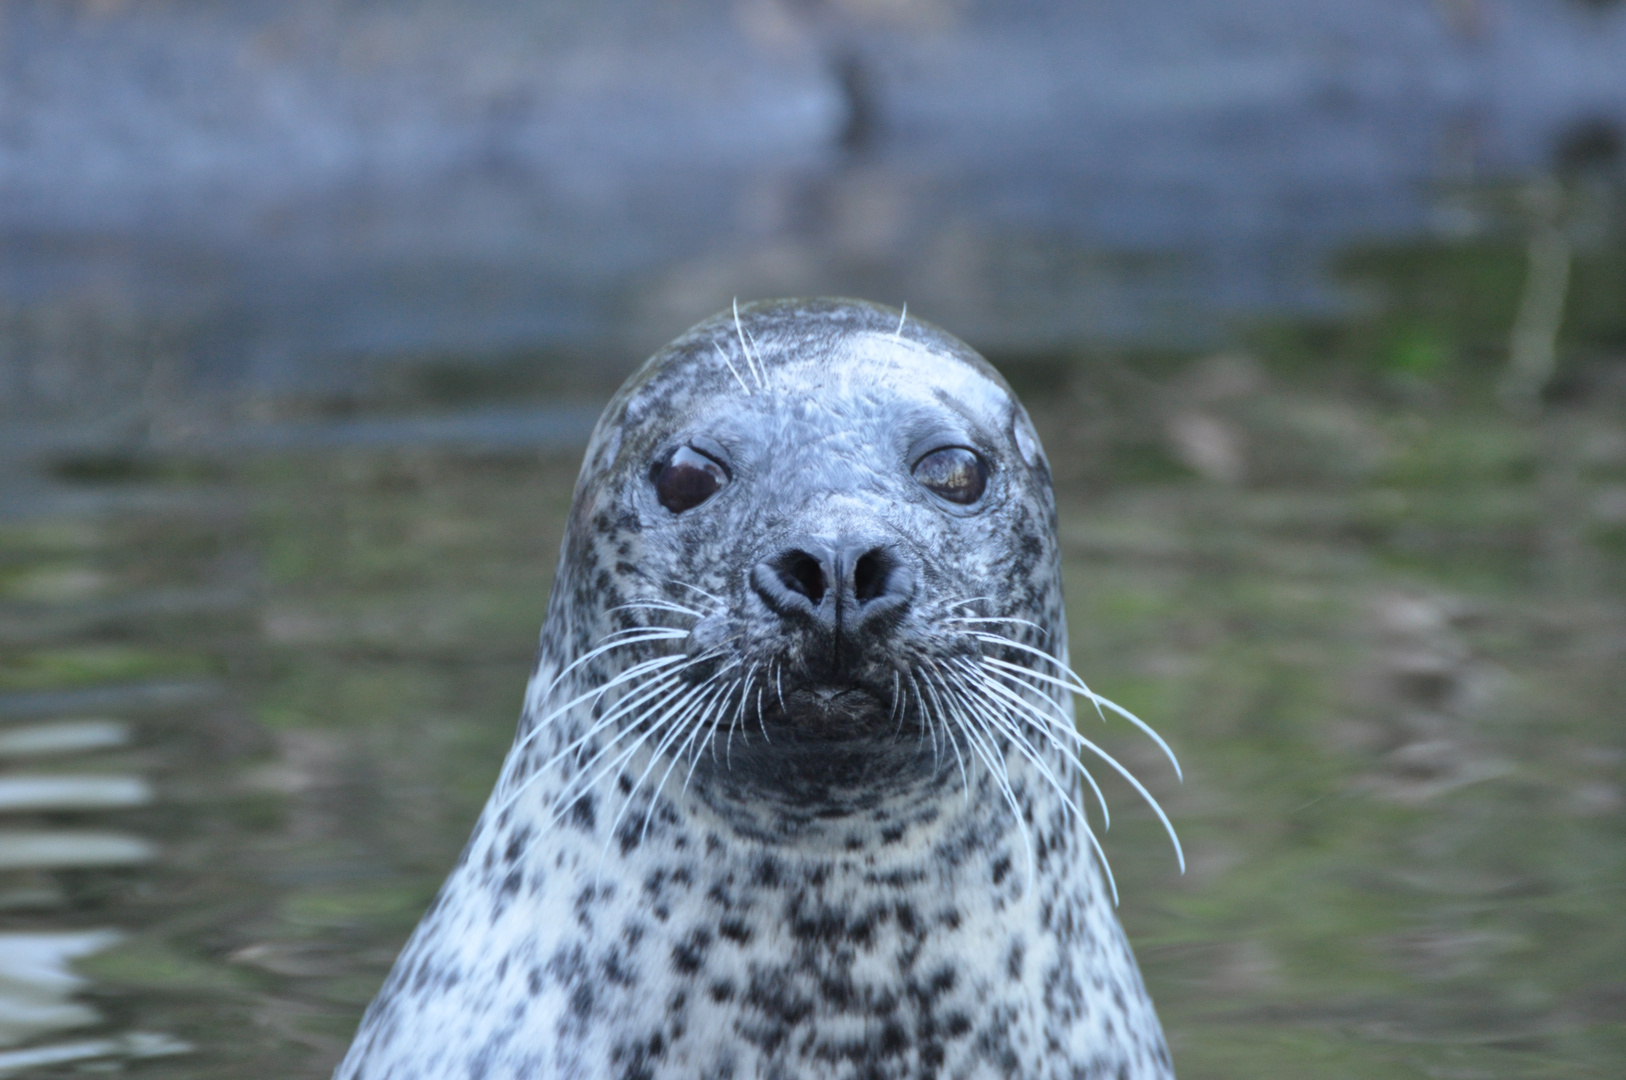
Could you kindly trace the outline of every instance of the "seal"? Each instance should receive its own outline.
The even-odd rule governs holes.
[[[517,738],[467,848],[367,1012],[336,1078],[687,1078],[1172,1077],[1165,1039],[1114,911],[1115,889],[1085,815],[1086,753],[1146,789],[1074,726],[1073,697],[1151,729],[1089,690],[1069,667],[1049,463],[1026,413],[993,367],[951,335],[891,309],[844,299],[752,303],[699,324],[652,357],[608,404],[586,452]]]

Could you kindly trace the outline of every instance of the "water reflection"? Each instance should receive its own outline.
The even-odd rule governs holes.
[[[166,1035],[131,1030],[111,1037],[61,1041],[63,1032],[104,1024],[102,1011],[74,997],[88,982],[70,969],[74,962],[107,950],[126,938],[120,930],[104,928],[73,931],[0,932],[0,1049],[32,1042],[28,1048],[0,1050],[0,1076],[20,1075],[46,1066],[171,1056],[190,1052],[190,1044]],[[85,828],[27,829],[0,824],[0,911],[11,914],[64,908],[69,902],[53,872],[74,872],[148,864],[158,851],[153,841],[127,833]],[[146,806],[154,800],[153,787],[144,776],[121,773],[36,773],[0,772],[0,814],[21,815],[76,814]],[[21,761],[42,766],[51,758],[81,763],[84,755],[125,746],[130,741],[129,725],[109,719],[81,719],[12,727],[0,732],[0,762],[15,769]]]

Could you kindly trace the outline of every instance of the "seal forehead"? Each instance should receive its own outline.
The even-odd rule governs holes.
[[[890,335],[863,332],[838,340],[827,356],[811,356],[792,361],[787,367],[821,375],[838,392],[872,393],[884,389],[897,398],[933,405],[947,397],[985,420],[996,420],[1010,406],[1011,398],[1005,388],[963,360],[920,343]]]

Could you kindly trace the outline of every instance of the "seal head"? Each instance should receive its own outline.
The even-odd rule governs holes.
[[[1071,694],[1096,699],[1068,667],[1049,466],[1025,412],[997,372],[957,339],[890,309],[842,299],[756,303],[706,320],[654,356],[611,400],[587,450],[518,738],[467,850],[367,1015],[338,1077],[1011,1077],[1172,1075],[1163,1037],[1114,914],[1079,796],[1080,750],[1095,750],[1073,727]]]

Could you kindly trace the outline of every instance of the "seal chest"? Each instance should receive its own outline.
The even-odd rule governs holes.
[[[1081,805],[1081,755],[1124,772],[1074,729],[1072,696],[1138,721],[1090,693],[1069,668],[1049,467],[1026,415],[998,373],[956,338],[886,308],[840,299],[754,303],[705,321],[653,356],[612,399],[588,445],[517,739],[465,852],[368,1011],[337,1078],[641,1078],[1172,1077],[1161,1029],[1114,913],[1111,886]]]

